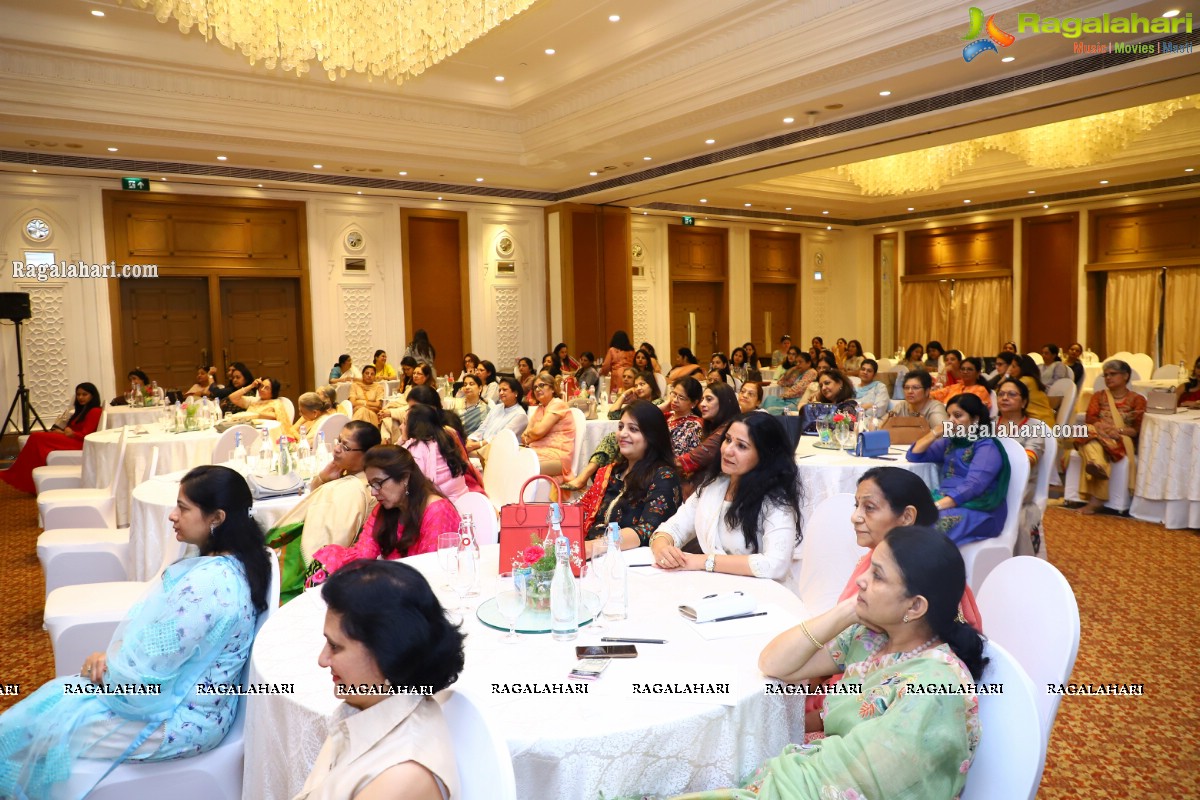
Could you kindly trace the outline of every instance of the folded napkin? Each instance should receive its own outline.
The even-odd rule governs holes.
[[[726,617],[754,612],[757,605],[755,598],[740,591],[735,591],[706,596],[688,605],[679,605],[679,611],[685,618],[695,622],[707,622]]]

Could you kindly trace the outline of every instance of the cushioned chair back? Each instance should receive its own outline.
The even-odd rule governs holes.
[[[459,770],[460,792],[455,800],[516,800],[515,776],[507,742],[471,697],[458,690],[447,690],[439,700],[448,725]]]
[[[850,518],[854,510],[855,496],[849,493],[838,493],[823,499],[813,510],[804,527],[804,537],[801,543],[801,566],[796,584],[793,589],[810,610],[830,608],[834,605],[859,560],[868,550],[858,545]]]

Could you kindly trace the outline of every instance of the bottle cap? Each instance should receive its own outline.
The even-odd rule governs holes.
[[[551,525],[556,524],[561,524],[563,518],[560,506],[557,502],[553,502],[550,504],[549,521]]]

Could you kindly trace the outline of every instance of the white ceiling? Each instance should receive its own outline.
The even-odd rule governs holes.
[[[1071,39],[1023,33],[1012,47],[964,63],[961,53],[967,26],[966,3],[946,0],[544,0],[404,85],[352,75],[330,82],[319,65],[303,77],[249,65],[242,56],[136,8],[103,0],[4,0],[0,7],[0,149],[281,170],[539,192],[584,202],[655,203],[740,209],[749,201],[753,210],[855,220],[952,207],[968,193],[975,203],[1024,199],[1030,187],[1042,194],[1096,189],[1104,178],[1115,192],[1124,184],[1180,177],[1200,159],[1200,111],[1180,112],[1108,165],[1082,170],[1035,170],[1004,154],[990,154],[941,189],[915,198],[867,198],[829,170],[839,164],[1200,92],[1200,54],[1163,56],[822,138],[732,154],[730,148],[1074,61]],[[1058,16],[1094,16],[1105,12],[1156,17],[1184,0],[1135,3],[1012,0],[986,7],[1012,33],[1018,10]],[[175,180],[255,185],[243,178],[178,176]],[[655,168],[707,155],[710,162],[654,172]],[[367,191],[411,195],[423,187],[388,192],[366,186]],[[94,174],[125,174],[118,163]],[[8,159],[0,170],[29,169]],[[40,165],[40,172],[79,172]]]

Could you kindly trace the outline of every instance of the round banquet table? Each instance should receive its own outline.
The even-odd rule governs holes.
[[[134,488],[131,499],[129,566],[132,581],[147,581],[155,578],[162,567],[183,556],[188,548],[198,554],[194,547],[187,548],[176,541],[169,518],[172,509],[176,506],[180,481],[188,470],[180,470],[173,473],[155,476]],[[291,495],[256,501],[253,505],[255,518],[264,531],[269,530],[302,499],[303,495]]]
[[[102,431],[122,427],[126,425],[140,425],[147,426],[160,422],[163,417],[164,408],[160,406],[142,407],[118,406],[105,406],[97,430]]]
[[[585,800],[646,792],[667,795],[734,784],[803,735],[803,701],[763,692],[767,681],[755,666],[760,650],[774,635],[808,616],[802,602],[782,585],[770,580],[700,572],[666,573],[649,566],[629,570],[630,618],[593,633],[586,625],[575,642],[556,642],[547,635],[525,635],[513,645],[501,641],[501,632],[485,626],[474,615],[475,598],[466,615],[466,667],[455,686],[475,696],[506,739],[513,756],[518,798]],[[329,672],[316,664],[323,643],[324,605],[319,591],[307,591],[277,612],[260,630],[251,658],[251,682],[294,683],[294,694],[250,696],[247,714],[244,786],[246,797],[287,800],[299,791],[326,736],[326,717],[337,707]],[[667,639],[666,645],[638,644],[638,658],[614,661],[599,680],[586,682],[587,694],[510,694],[493,692],[493,683],[566,684],[576,645],[598,644],[601,635]],[[740,590],[754,596],[768,616],[697,626],[684,620],[675,608],[712,592]],[[634,695],[634,683],[729,683],[730,693],[721,697],[690,695]],[[433,553],[406,560],[425,574],[448,607],[454,607]],[[499,546],[483,547],[480,598],[493,597]],[[625,552],[632,563],[649,561],[648,548]],[[710,626],[735,626],[719,633]]]
[[[609,433],[617,431],[618,421],[607,419],[606,412],[597,411],[605,415],[604,418],[586,421],[580,445],[576,450],[572,468],[574,474],[578,475],[586,466],[592,454],[602,438]]]
[[[1130,509],[1131,516],[1141,520],[1163,523],[1167,529],[1200,528],[1200,410],[1190,410],[1171,415],[1146,413],[1143,417],[1138,444],[1138,456],[1134,494]]]
[[[155,446],[159,451],[156,473],[163,474],[211,463],[213,448],[219,436],[215,429],[175,433],[170,432],[158,424],[146,425],[146,433],[136,434],[130,428],[126,441],[126,451],[123,469],[116,482],[116,513],[118,527],[130,524],[130,501],[132,489],[144,474]],[[85,438],[82,455],[82,486],[95,487],[104,484],[115,468],[119,452],[121,429],[116,428],[91,434]],[[279,422],[259,420],[258,424],[266,423],[268,430],[273,430],[279,426]]]

